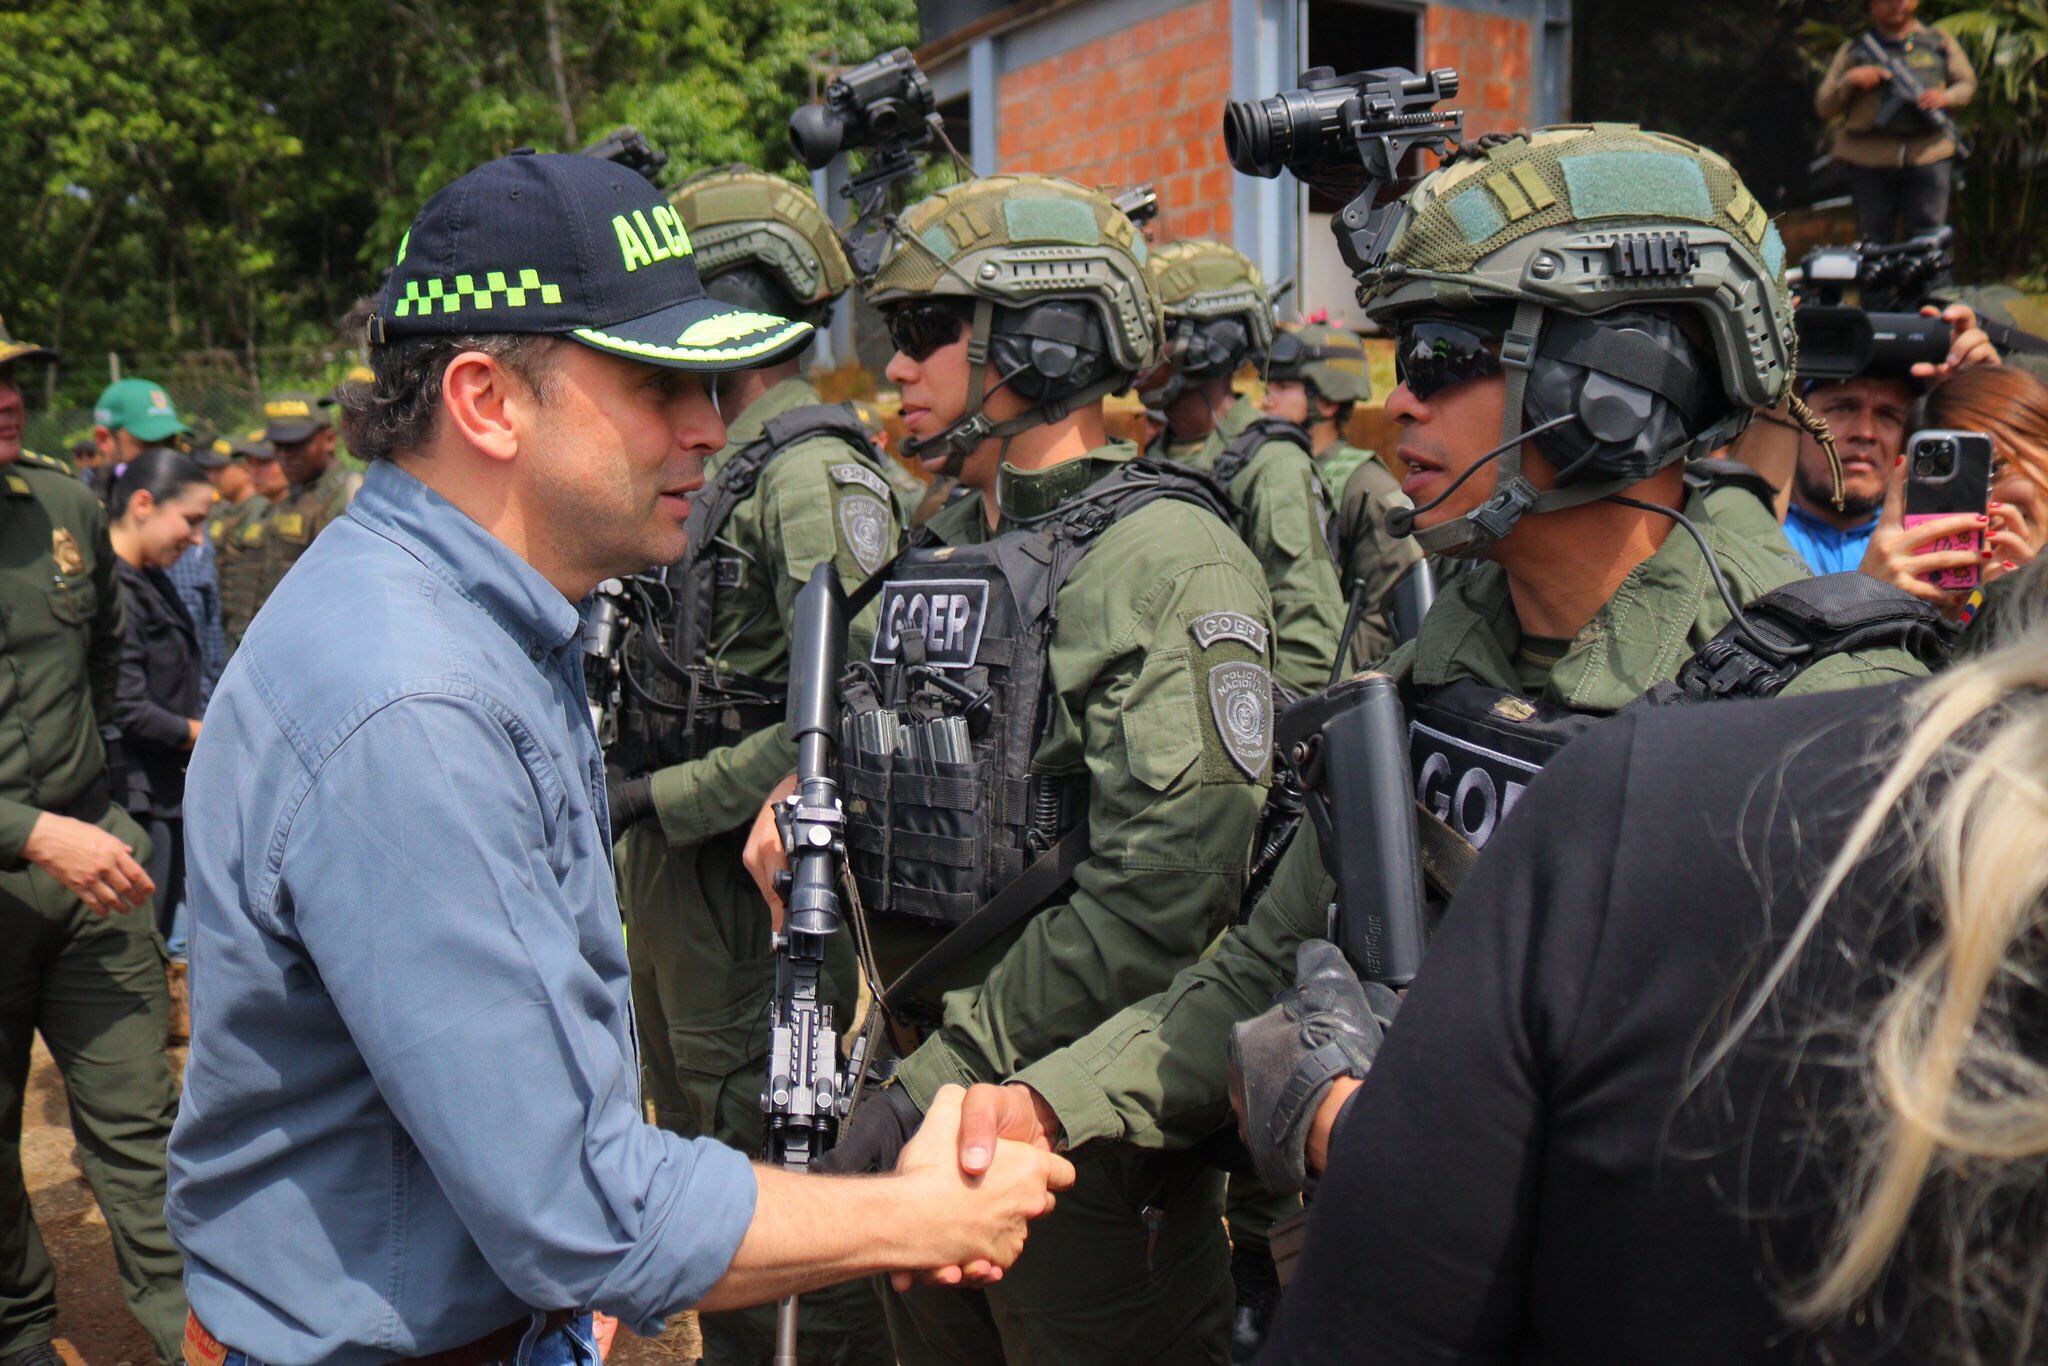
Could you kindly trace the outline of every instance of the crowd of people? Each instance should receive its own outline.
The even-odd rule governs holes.
[[[366,367],[328,394],[272,394],[246,436],[195,433],[150,379],[111,383],[71,461],[24,450],[23,373],[58,358],[0,330],[0,1006],[8,1116],[18,1131],[32,1036],[49,1043],[132,1309],[164,1363],[595,1363],[617,1322],[645,1335],[694,1308],[709,1362],[1990,1361],[2037,1357],[2048,1106],[2040,952],[2048,869],[2048,383],[1942,279],[1914,300],[1946,350],[1844,374],[1800,372],[1800,308],[1771,217],[1718,153],[1650,130],[1575,124],[1460,142],[1399,196],[1400,225],[1351,262],[1373,335],[1391,338],[1396,386],[1374,395],[1371,340],[1321,317],[1282,326],[1259,268],[1223,241],[1153,242],[1108,193],[1045,174],[969,177],[846,241],[805,187],[745,166],[698,172],[667,193],[615,160],[520,151],[477,167],[426,201],[377,293],[351,315]],[[1869,242],[1940,224],[1957,141],[1931,118],[1970,100],[1969,64],[1903,0],[1870,0],[1871,23],[1821,81]],[[1287,721],[1384,686],[1399,700],[1398,808],[1370,814],[1416,854],[1415,904],[1357,904],[1359,850],[1337,834],[1389,775],[1329,771]],[[53,1366],[57,1286],[26,1200],[17,1140],[0,1170],[0,1366]],[[901,437],[812,387],[804,359],[834,306],[855,293],[887,323]],[[1914,515],[1908,454],[1920,432],[1982,434],[1991,450],[1981,509]],[[1356,925],[1410,916],[1429,933],[1419,972],[1360,959]],[[791,890],[811,831],[836,860],[831,917]],[[836,717],[791,719],[805,670],[828,670]],[[821,809],[804,737],[826,737],[837,798]],[[1377,396],[1399,448],[1352,444]],[[1146,417],[1125,441],[1108,400],[1127,392]],[[843,631],[815,649],[818,602],[844,607]],[[791,1010],[817,1021],[825,1059],[804,1056]],[[190,1039],[181,1095],[166,1044]]]

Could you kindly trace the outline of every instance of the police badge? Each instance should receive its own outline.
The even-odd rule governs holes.
[[[52,532],[52,553],[56,568],[64,575],[73,576],[85,573],[86,566],[82,553],[76,540],[69,528],[57,527]]]
[[[880,500],[864,495],[849,495],[840,500],[838,516],[841,535],[863,572],[872,575],[887,560],[890,520],[889,510]]]
[[[1209,671],[1209,690],[1213,716],[1228,755],[1248,777],[1256,781],[1264,771],[1271,752],[1273,709],[1270,674],[1260,665],[1239,661],[1218,664]]]

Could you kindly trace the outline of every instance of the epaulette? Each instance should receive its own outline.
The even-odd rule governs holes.
[[[17,459],[17,463],[69,476],[75,477],[75,469],[69,462],[57,457],[47,456],[24,448]]]

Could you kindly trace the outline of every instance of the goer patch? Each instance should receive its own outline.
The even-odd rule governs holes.
[[[892,581],[884,585],[871,658],[876,663],[898,662],[906,637],[923,637],[927,663],[938,668],[971,668],[977,657],[986,615],[989,586],[985,579]]]
[[[889,542],[890,516],[886,502],[862,495],[847,495],[840,500],[838,518],[841,535],[864,574],[872,574],[886,561]]]
[[[854,462],[846,462],[830,467],[830,473],[837,482],[858,484],[868,489],[886,501],[890,496],[890,490],[886,482],[876,473],[864,466]]]
[[[1255,780],[1261,776],[1271,754],[1273,707],[1271,679],[1265,668],[1249,662],[1233,661],[1218,664],[1209,671],[1209,688],[1213,717],[1228,754],[1246,775]]]
[[[1226,610],[1208,613],[1195,617],[1190,624],[1191,631],[1198,644],[1205,650],[1224,638],[1239,641],[1263,656],[1266,650],[1269,632],[1265,625],[1249,615]]]
[[[1475,848],[1482,848],[1540,770],[1540,765],[1469,737],[1415,721],[1410,724],[1411,759],[1414,764],[1417,801],[1431,811]]]

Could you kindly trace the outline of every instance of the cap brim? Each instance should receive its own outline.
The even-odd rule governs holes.
[[[291,423],[273,424],[265,428],[261,439],[276,445],[282,444],[286,445],[304,442],[325,428],[326,424],[313,421],[300,421]]]
[[[0,365],[8,365],[25,360],[41,361],[55,363],[59,358],[58,353],[48,348],[27,342],[13,341],[0,344]]]
[[[147,443],[164,441],[175,435],[188,435],[192,431],[187,425],[173,417],[145,417],[128,424],[125,429],[138,440]]]
[[[576,327],[566,334],[593,349],[663,367],[706,373],[749,369],[774,364],[800,353],[815,337],[810,323],[738,308],[708,297],[676,304],[643,317],[602,328]]]

